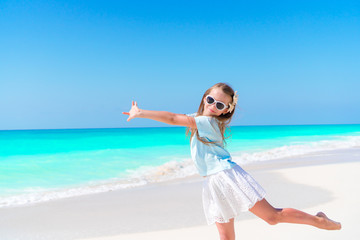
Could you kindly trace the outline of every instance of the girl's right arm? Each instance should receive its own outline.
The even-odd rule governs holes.
[[[124,112],[122,113],[129,116],[127,120],[128,121],[129,121],[134,118],[146,118],[166,123],[172,125],[176,125],[188,127],[192,128],[196,128],[196,125],[194,117],[187,116],[183,114],[177,114],[169,112],[163,111],[155,111],[139,109],[136,102],[132,101],[132,106],[129,112]]]

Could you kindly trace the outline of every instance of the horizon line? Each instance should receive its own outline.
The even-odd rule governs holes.
[[[175,125],[173,126],[159,126],[139,127],[103,127],[83,128],[39,128],[41,129],[37,128],[31,129],[33,128],[25,129],[0,129],[0,131],[21,131],[42,130],[76,130],[105,129],[125,129],[146,128],[187,128],[184,126],[179,126]],[[360,123],[345,123],[347,124],[339,123],[336,123],[332,124],[272,124],[266,125],[268,124],[250,125],[232,125],[229,127],[248,127],[267,126],[299,126],[320,125],[360,125]]]

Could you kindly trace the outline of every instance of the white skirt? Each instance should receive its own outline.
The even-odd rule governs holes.
[[[226,223],[230,221],[230,219],[237,217],[242,212],[247,211],[255,205],[255,203],[261,200],[265,197],[266,193],[264,189],[245,171],[240,166],[236,165],[231,169],[227,169],[223,171],[207,176],[204,182],[203,189],[203,205],[206,218],[208,225],[212,224],[216,222],[222,223]]]

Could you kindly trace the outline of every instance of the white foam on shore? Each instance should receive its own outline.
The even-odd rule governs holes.
[[[243,152],[232,153],[233,160],[239,164],[245,165],[251,163],[255,163],[261,161],[265,161],[283,158],[297,156],[316,152],[350,148],[360,147],[360,136],[339,136],[337,140],[325,140],[314,142],[309,142],[305,144],[293,145],[288,145],[264,151],[251,153],[241,153]]]
[[[130,182],[126,183],[125,181],[116,181],[112,182],[106,182],[84,186],[75,187],[66,189],[56,189],[52,190],[46,189],[36,189],[36,191],[31,193],[5,197],[0,197],[0,208],[3,207],[17,206],[21,205],[30,204],[52,200],[67,198],[90,194],[105,192],[121,189],[136,187],[146,185],[147,183],[146,181]]]
[[[173,160],[160,166],[150,167],[142,167],[133,171],[128,171],[128,179],[113,179],[89,184],[85,186],[81,186],[64,189],[27,189],[25,194],[4,197],[0,197],[0,207],[5,207],[16,206],[41,202],[84,195],[111,191],[142,186],[152,183],[161,182],[188,177],[197,174],[195,167],[191,159],[185,158]],[[327,151],[357,147],[360,147],[360,136],[341,136],[336,140],[331,140],[311,142],[304,144],[285,146],[259,152],[238,152],[232,153],[233,161],[241,165],[245,165],[261,161],[265,161],[288,157],[292,157],[322,151]]]

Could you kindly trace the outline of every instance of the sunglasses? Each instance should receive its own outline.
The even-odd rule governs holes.
[[[212,96],[208,95],[206,97],[206,102],[210,105],[214,104],[215,103],[216,108],[220,111],[224,110],[225,109],[229,107],[225,105],[223,102],[215,100]]]

